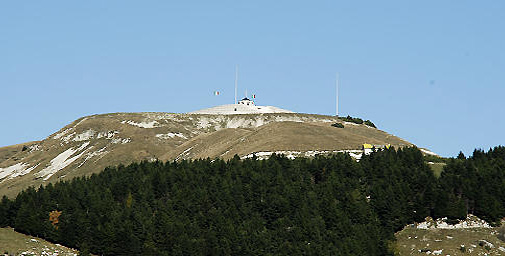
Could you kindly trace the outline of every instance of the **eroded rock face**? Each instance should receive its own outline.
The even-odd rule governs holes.
[[[243,158],[255,152],[297,152],[296,156],[311,156],[313,152],[330,152],[359,150],[362,143],[389,144],[397,147],[411,144],[401,139],[365,125],[348,125],[343,129],[336,129],[330,125],[339,121],[336,117],[317,115],[289,113],[243,114],[181,114],[159,113],[116,113],[89,116],[77,120],[41,141],[10,147],[8,151],[0,149],[0,195],[13,196],[28,186],[38,186],[64,179],[70,179],[99,172],[108,166],[122,164],[145,160],[174,160],[212,157],[231,158],[236,154]]]

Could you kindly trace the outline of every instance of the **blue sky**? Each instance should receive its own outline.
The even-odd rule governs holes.
[[[98,113],[155,111],[180,113],[234,102],[234,65],[240,64],[239,92],[247,91],[257,94],[257,105],[272,105],[298,112],[335,115],[335,73],[339,72],[341,85],[340,113],[370,119],[381,129],[445,156],[456,156],[460,150],[469,155],[476,147],[485,149],[505,143],[504,99],[505,91],[505,28],[504,1],[189,1],[112,1],[3,1],[0,5],[0,146],[43,139],[79,117]],[[215,90],[221,91],[221,96],[212,96]]]

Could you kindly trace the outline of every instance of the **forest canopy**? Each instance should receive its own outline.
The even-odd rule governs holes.
[[[39,237],[87,252],[106,255],[132,255],[136,254],[159,255],[301,255],[390,255],[388,245],[394,238],[394,233],[410,223],[423,221],[426,216],[464,219],[469,212],[491,222],[498,222],[505,214],[505,147],[497,147],[486,152],[477,149],[472,156],[448,160],[441,177],[436,179],[418,148],[388,149],[365,156],[358,163],[347,154],[291,159],[276,155],[266,160],[248,159],[240,160],[237,156],[230,160],[213,159],[173,162],[142,162],[125,166],[109,167],[99,174],[60,182],[36,189],[32,187],[22,192],[13,201],[4,196],[0,203],[0,226],[12,226],[18,231]]]

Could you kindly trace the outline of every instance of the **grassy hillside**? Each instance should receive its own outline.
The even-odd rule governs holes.
[[[399,138],[377,129],[361,124],[345,122],[333,116],[302,114],[281,114],[210,115],[155,113],[115,113],[82,117],[42,141],[0,148],[0,195],[14,196],[23,189],[29,186],[36,187],[60,180],[66,180],[99,172],[105,167],[145,160],[166,160],[204,158],[208,157],[229,159],[236,154],[242,157],[254,152],[265,151],[270,152],[287,150],[302,151],[327,151],[359,149],[363,143],[388,144],[398,147],[412,144]],[[345,128],[335,128],[330,125],[336,122],[344,123]]]
[[[15,157],[18,154],[24,150],[27,150],[27,146],[28,147],[33,144],[35,144],[38,142],[29,142],[25,143],[14,145],[4,147],[0,147],[0,163],[9,160],[11,157],[13,161],[18,161],[19,159]]]
[[[382,131],[361,125],[348,125],[343,129],[332,127],[330,123],[304,122],[297,122],[287,121],[285,122],[275,122],[269,123],[254,129],[235,129],[229,128],[201,135],[190,140],[173,151],[168,153],[160,158],[161,160],[182,159],[193,159],[211,157],[221,157],[225,159],[229,159],[235,155],[244,156],[254,152],[296,151],[300,152],[313,151],[328,151],[352,149],[360,149],[363,143],[367,143],[384,145],[389,144],[399,147],[412,144],[390,135]]]

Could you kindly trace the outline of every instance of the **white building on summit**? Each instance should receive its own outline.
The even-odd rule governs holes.
[[[248,105],[254,105],[254,101],[251,100],[246,97],[244,98],[237,103],[239,104],[246,105],[250,106]]]

